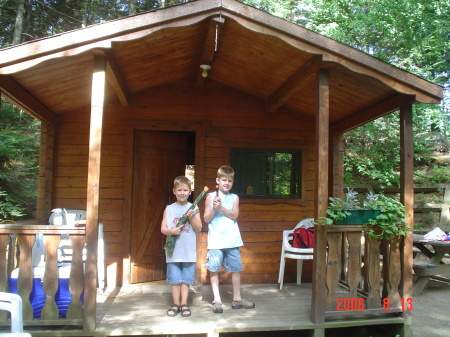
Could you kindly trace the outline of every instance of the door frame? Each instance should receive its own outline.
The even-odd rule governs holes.
[[[116,285],[129,285],[131,282],[131,232],[132,210],[133,182],[134,140],[134,134],[135,130],[141,130],[173,132],[178,132],[183,131],[195,133],[195,175],[194,190],[200,193],[204,186],[205,138],[206,131],[210,128],[210,122],[197,122],[179,121],[177,122],[146,119],[144,120],[132,120],[122,119],[121,124],[125,131],[125,148],[126,150],[124,170],[124,199],[122,231],[122,264],[117,266],[116,271]],[[197,262],[196,279],[197,285],[200,280],[201,265]],[[197,256],[200,257],[201,253],[201,247],[197,239]]]

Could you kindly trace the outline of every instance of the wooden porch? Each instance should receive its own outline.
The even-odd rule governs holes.
[[[190,298],[194,314],[191,318],[172,318],[166,316],[166,310],[172,303],[170,287],[165,285],[138,284],[122,288],[110,288],[105,292],[101,289],[96,292],[96,264],[89,265],[89,258],[86,262],[84,276],[81,256],[84,242],[84,227],[24,225],[1,225],[0,230],[0,249],[5,252],[12,234],[16,234],[20,249],[18,291],[23,301],[24,325],[33,336],[76,336],[183,335],[193,334],[211,337],[217,337],[222,333],[237,333],[257,331],[305,331],[306,336],[325,336],[326,329],[366,326],[389,326],[389,331],[404,336],[410,327],[410,310],[405,300],[411,299],[401,279],[401,272],[404,268],[400,255],[405,255],[405,245],[371,240],[361,226],[316,226],[317,242],[322,242],[326,246],[315,245],[317,256],[314,262],[315,268],[322,270],[321,277],[311,284],[291,285],[280,291],[278,284],[247,284],[242,286],[243,296],[255,302],[256,310],[226,310],[223,315],[213,314],[211,307],[212,296],[210,285],[196,286]],[[61,234],[69,234],[74,249],[72,262],[68,290],[71,294],[71,300],[66,313],[62,313],[55,293],[62,288],[58,280],[56,253]],[[31,260],[31,250],[37,233],[43,233],[46,252],[45,273],[38,283],[42,284],[45,302],[38,316],[31,302],[36,284],[36,275],[32,275]],[[8,258],[8,263],[0,263],[3,276],[0,280],[0,291],[7,291],[7,278],[12,260]],[[222,294],[224,303],[229,306],[231,302],[231,287],[224,284]],[[0,325],[8,325],[7,317],[0,317]],[[313,309],[318,313],[315,318]]]
[[[192,288],[189,298],[193,316],[183,319],[179,314],[176,318],[166,316],[166,310],[172,303],[170,286],[148,283],[108,289],[104,292],[99,291],[97,298],[97,328],[95,332],[83,332],[74,328],[54,327],[39,328],[26,326],[25,330],[34,336],[132,336],[190,335],[214,337],[221,336],[231,336],[231,333],[258,332],[258,336],[264,335],[263,332],[274,333],[279,331],[279,336],[324,336],[325,332],[331,329],[365,326],[372,326],[376,329],[387,328],[393,336],[401,329],[402,317],[348,317],[344,320],[327,321],[322,324],[313,324],[310,319],[311,311],[310,307],[312,287],[310,283],[300,285],[288,284],[281,291],[278,284],[250,284],[241,286],[243,295],[257,304],[254,310],[231,310],[231,301],[232,291],[229,285],[221,286],[222,299],[225,306],[223,314],[214,314],[211,308],[212,294],[211,287],[206,285]],[[390,336],[387,332],[384,336]]]

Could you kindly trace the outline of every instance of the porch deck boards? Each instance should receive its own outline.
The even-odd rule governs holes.
[[[313,324],[309,322],[310,310],[311,289],[310,285],[303,288],[291,286],[280,291],[277,285],[246,285],[241,288],[243,297],[256,303],[255,309],[247,310],[233,310],[231,306],[232,294],[231,286],[221,286],[221,292],[222,300],[224,304],[224,314],[213,314],[211,304],[213,298],[211,286],[203,286],[196,292],[190,294],[192,317],[183,319],[179,314],[176,318],[166,316],[166,310],[172,303],[170,287],[156,286],[142,287],[138,294],[130,295],[136,298],[132,301],[120,297],[116,299],[116,306],[112,306],[99,321],[98,331],[102,331],[122,334],[126,334],[130,332],[124,329],[124,324],[117,319],[121,311],[130,313],[122,319],[132,321],[132,328],[134,333],[139,332],[143,334],[189,334],[246,331],[261,331],[284,330],[292,326],[308,327],[312,328]]]
[[[229,285],[221,286],[221,294],[224,305],[224,314],[214,314],[211,307],[212,291],[210,286],[202,286],[191,290],[189,298],[192,313],[192,317],[184,318],[179,314],[175,317],[166,317],[166,311],[172,303],[171,288],[167,285],[154,285],[144,284],[112,289],[98,295],[97,314],[97,329],[94,333],[90,333],[59,327],[54,330],[46,329],[24,329],[30,331],[34,337],[43,336],[120,336],[185,335],[190,334],[216,336],[220,333],[233,332],[273,331],[296,330],[308,330],[312,334],[315,329],[401,323],[401,318],[371,318],[367,319],[351,318],[344,321],[327,322],[321,325],[315,325],[310,321],[311,284],[285,284],[281,291],[278,284],[256,284],[242,285],[241,293],[243,297],[256,303],[256,308],[249,310],[231,310],[232,291]]]

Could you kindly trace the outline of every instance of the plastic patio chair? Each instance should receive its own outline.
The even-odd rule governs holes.
[[[280,265],[278,282],[280,285],[280,291],[283,287],[283,283],[285,264],[286,258],[297,259],[297,284],[300,285],[301,283],[301,276],[302,272],[303,260],[313,259],[313,254],[314,248],[294,248],[288,241],[292,241],[294,229],[304,227],[306,228],[313,227],[314,218],[309,218],[301,221],[291,230],[284,230],[283,235],[281,253]]]
[[[11,333],[0,333],[0,337],[31,337],[30,333],[24,333],[23,330],[22,305],[22,300],[19,295],[10,293],[0,292],[0,310],[9,311],[11,315]]]

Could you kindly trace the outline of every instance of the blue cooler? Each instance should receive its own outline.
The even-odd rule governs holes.
[[[55,295],[55,301],[58,308],[60,317],[66,317],[66,313],[72,299],[69,289],[69,283],[71,264],[69,263],[61,263],[58,268],[58,289]],[[33,287],[29,297],[32,308],[33,308],[34,318],[40,318],[42,309],[45,303],[45,295],[43,285],[44,272],[45,270],[44,266],[33,267]],[[18,280],[18,268],[15,268],[11,274],[9,282],[9,292],[18,294],[17,284]]]

